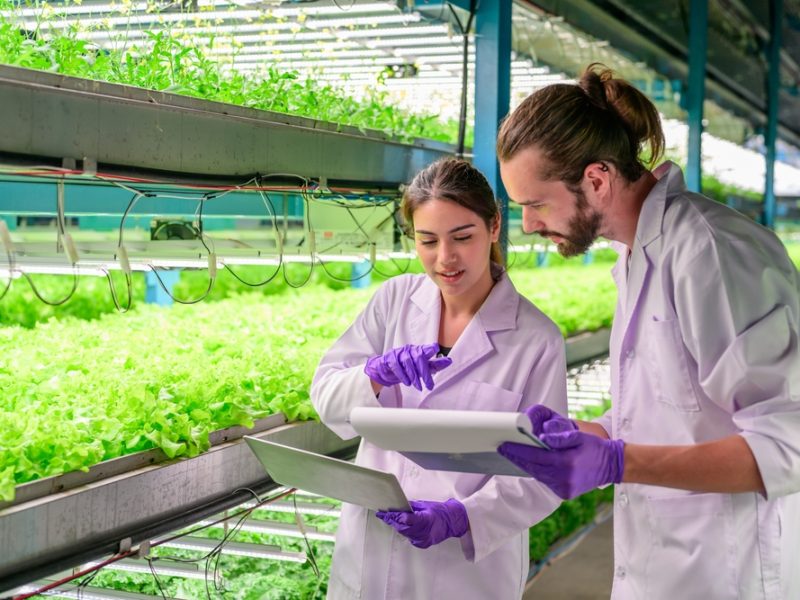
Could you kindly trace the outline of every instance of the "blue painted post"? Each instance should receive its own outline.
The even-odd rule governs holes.
[[[707,45],[708,5],[708,0],[690,0],[689,47],[689,66],[687,100],[688,121],[689,129],[686,180],[687,187],[690,191],[701,192],[702,155],[703,105],[705,94],[705,80]]]
[[[512,0],[479,1],[475,21],[476,56],[475,75],[475,113],[473,163],[486,177],[501,205],[502,226],[501,233],[504,254],[507,255],[508,232],[508,198],[501,181],[495,148],[497,132],[501,120],[507,115],[510,105],[510,97]]]
[[[536,267],[546,267],[548,263],[549,254],[549,250],[538,251],[536,257]]]
[[[765,132],[765,143],[766,151],[764,205],[762,219],[764,225],[771,228],[775,227],[776,200],[774,189],[774,166],[776,155],[777,126],[778,122],[780,79],[780,52],[782,41],[781,37],[783,5],[783,0],[770,0],[770,37],[767,53],[769,69],[767,79],[767,122]]]
[[[368,287],[371,282],[371,272],[372,265],[369,260],[363,260],[352,264],[351,271],[351,280],[352,278],[351,287],[353,288],[360,289]]]
[[[170,291],[168,295],[158,281],[154,273],[151,271],[146,272],[146,289],[145,302],[165,306],[171,306],[174,302],[170,294],[173,293],[174,286],[178,281],[180,274],[180,270],[175,269],[171,270],[163,270],[159,272],[159,276],[165,287]]]

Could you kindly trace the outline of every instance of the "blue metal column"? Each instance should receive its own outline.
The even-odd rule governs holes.
[[[782,26],[783,0],[770,0],[770,37],[767,56],[769,68],[767,79],[767,121],[765,133],[765,143],[766,151],[764,205],[762,221],[765,226],[773,228],[775,219],[776,205],[776,199],[774,191],[774,166],[776,154],[777,126],[778,122],[780,79],[780,51],[782,43],[781,34]]]
[[[686,180],[689,191],[701,192],[702,153],[701,144],[703,126],[703,104],[705,96],[705,80],[707,45],[708,5],[708,0],[690,0],[689,47],[688,62],[689,66],[687,99],[688,121],[689,129]]]
[[[508,198],[501,181],[495,148],[497,132],[501,120],[507,115],[510,105],[510,76],[512,20],[512,0],[480,1],[476,16],[475,115],[473,157],[473,163],[487,178],[501,204],[502,223],[501,238],[505,254],[508,235]]]

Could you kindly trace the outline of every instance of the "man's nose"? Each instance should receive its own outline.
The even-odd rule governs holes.
[[[535,211],[523,207],[523,217],[522,221],[523,231],[528,234],[537,232],[545,228],[543,223],[534,212]]]

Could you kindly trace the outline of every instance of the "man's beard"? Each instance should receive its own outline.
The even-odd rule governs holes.
[[[602,216],[597,211],[590,209],[584,193],[579,187],[572,190],[576,197],[576,205],[577,211],[574,217],[568,222],[568,235],[561,236],[565,241],[557,245],[558,253],[565,257],[573,257],[586,253],[594,242],[599,236],[599,232],[602,220]]]

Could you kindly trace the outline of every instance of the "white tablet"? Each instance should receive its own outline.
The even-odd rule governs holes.
[[[374,510],[390,510],[411,511],[411,507],[396,477],[392,474],[364,467],[345,461],[249,436],[243,437],[274,482],[284,485],[358,505]]]
[[[530,476],[497,452],[497,447],[504,442],[509,441],[549,449],[532,432],[530,420],[523,412],[473,411],[368,407],[357,407],[350,412],[350,424],[364,439],[381,448],[398,452],[427,469],[506,475]]]

